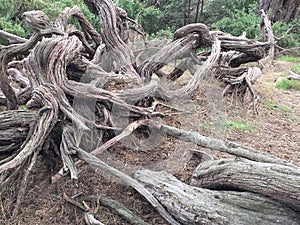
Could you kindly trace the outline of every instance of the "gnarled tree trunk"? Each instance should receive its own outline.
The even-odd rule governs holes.
[[[299,16],[300,9],[299,8],[300,4],[300,0],[260,0],[259,3],[259,11],[263,9],[264,10],[269,13],[269,17],[271,21],[282,21],[289,22],[295,18]]]
[[[42,29],[38,31],[28,40],[18,39],[21,43],[0,48],[0,73],[1,83],[0,104],[6,105],[8,110],[16,109],[18,105],[26,105],[27,111],[18,110],[0,113],[0,191],[12,184],[25,167],[28,169],[23,178],[14,213],[16,215],[23,198],[29,174],[33,167],[41,150],[59,153],[60,159],[69,170],[72,178],[78,178],[77,166],[81,163],[75,161],[78,157],[106,175],[116,177],[137,190],[171,224],[279,224],[299,224],[299,197],[291,192],[292,187],[299,193],[299,168],[291,165],[283,160],[265,153],[231,142],[206,137],[194,132],[183,130],[155,121],[155,117],[162,117],[176,113],[191,113],[167,104],[173,101],[186,101],[186,95],[190,100],[202,84],[214,80],[223,90],[219,97],[235,94],[242,99],[249,89],[253,102],[257,100],[252,86],[261,74],[260,68],[242,67],[242,63],[258,61],[263,58],[270,48],[270,42],[260,42],[242,37],[236,37],[217,31],[209,31],[208,27],[200,23],[184,26],[175,32],[173,40],[154,55],[137,65],[133,53],[126,43],[127,37],[126,13],[114,5],[111,0],[85,0],[90,10],[100,18],[101,30],[100,34],[94,29],[77,7],[67,8],[59,16],[54,23],[56,28]],[[143,171],[136,173],[136,179],[105,162],[101,155],[110,147],[124,139],[138,134],[136,138],[143,144],[145,140],[144,133],[151,135],[162,134],[201,146],[252,160],[243,164],[228,161],[239,171],[248,173],[243,176],[234,173],[229,166],[220,172],[219,161],[208,164],[221,181],[229,173],[234,179],[223,182],[223,186],[248,192],[216,191],[194,187],[184,184],[165,172]],[[155,72],[171,83],[189,69],[193,76],[189,82],[176,90],[169,89],[151,78]],[[158,71],[175,60],[179,60],[189,65],[168,74]],[[271,168],[275,170],[266,177],[267,181],[282,178],[280,183],[270,182],[270,190],[260,188],[264,184],[262,170]],[[213,189],[217,184],[212,181],[209,167],[202,173],[208,176],[199,183]],[[71,15],[77,18],[83,31],[68,26],[68,19]],[[291,195],[283,200],[273,196],[277,194]],[[260,165],[250,174],[248,169],[249,165]],[[281,176],[288,173],[295,182],[284,180],[288,178]],[[196,183],[200,179],[196,171],[193,178]],[[15,55],[22,54],[23,59],[19,62]],[[243,186],[238,183],[238,179],[246,179]],[[253,180],[255,185],[246,185],[248,180]],[[118,116],[126,119],[119,123]],[[190,154],[190,149],[185,149],[185,153]],[[19,131],[13,133],[13,128]]]

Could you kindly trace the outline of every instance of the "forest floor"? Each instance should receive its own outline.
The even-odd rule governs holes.
[[[200,97],[197,106],[198,118],[196,125],[197,131],[204,135],[212,136],[233,141],[251,147],[261,150],[285,159],[300,166],[300,91],[286,90],[281,90],[276,87],[276,81],[285,75],[295,63],[276,61],[269,70],[264,72],[259,81],[253,86],[255,91],[260,97],[258,108],[258,115],[254,114],[252,109],[237,103],[228,103],[225,108],[220,109],[223,122],[216,127],[212,122],[214,108],[206,104],[202,105]],[[93,195],[105,196],[120,202],[149,224],[167,224],[145,199],[138,194],[135,190],[118,182],[104,175],[98,174],[87,165],[80,166],[79,180],[73,181],[67,176],[51,184],[50,175],[58,171],[49,171],[48,161],[41,156],[40,160],[34,171],[27,189],[26,197],[23,201],[19,216],[13,221],[9,219],[11,210],[7,205],[13,205],[8,195],[0,204],[0,224],[50,225],[67,225],[71,224],[78,225],[84,225],[84,211],[64,200],[64,193],[81,204],[86,196]],[[128,164],[134,164],[142,166],[150,164],[158,158],[167,158],[178,144],[177,141],[167,138],[162,145],[148,152],[140,152],[133,150],[115,147],[114,151],[118,151],[117,158]],[[105,224],[110,225],[123,225],[130,224],[107,208],[96,203],[86,202],[94,213],[95,217]],[[193,157],[189,164],[174,174],[182,180],[187,181],[192,171],[199,162],[198,157]],[[224,154],[215,154],[215,152],[197,148],[208,152],[216,157],[224,156]],[[11,196],[17,190],[11,190]]]

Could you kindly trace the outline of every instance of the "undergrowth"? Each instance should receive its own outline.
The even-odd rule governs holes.
[[[286,79],[282,79],[282,80],[276,83],[276,87],[283,90],[292,90],[299,91],[300,89],[300,82],[299,80],[295,80],[291,79],[292,80]]]

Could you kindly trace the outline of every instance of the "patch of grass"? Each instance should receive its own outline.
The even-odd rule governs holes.
[[[277,102],[270,98],[266,99],[265,99],[262,101],[263,107],[276,113],[277,113],[282,116],[286,118],[290,121],[292,122],[296,122],[300,121],[300,119],[299,115],[295,114],[289,106],[285,105],[279,105]]]
[[[20,110],[27,110],[27,106],[25,105],[21,105],[17,108]]]
[[[227,128],[239,130],[253,130],[253,127],[250,125],[241,121],[237,121],[227,120],[226,125]]]
[[[294,90],[299,91],[300,89],[300,81],[296,80],[294,80],[282,79],[282,80],[276,83],[276,87],[283,90]]]
[[[300,62],[300,59],[296,57],[288,56],[284,56],[276,58],[276,61],[280,61],[291,62]]]
[[[292,71],[298,74],[300,74],[300,63],[296,65],[295,64],[292,68]]]
[[[278,112],[284,113],[285,112],[292,112],[291,108],[289,106],[285,105],[278,105],[278,103],[274,100],[270,98],[266,99],[265,99],[262,101],[264,108]]]
[[[289,113],[293,111],[292,110],[289,106],[283,105],[281,105],[278,107],[280,111]]]
[[[264,107],[265,108],[269,110],[275,110],[273,109],[278,108],[278,106],[276,102],[272,99],[270,98],[266,98],[268,99],[264,99],[262,102]]]

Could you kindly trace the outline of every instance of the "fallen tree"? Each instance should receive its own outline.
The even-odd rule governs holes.
[[[131,176],[135,170],[128,174],[103,161],[101,155],[109,148],[126,139],[144,141],[152,137],[165,135],[211,149],[224,152],[258,162],[272,164],[272,168],[277,171],[293,171],[291,175],[299,180],[299,168],[283,160],[259,151],[234,143],[206,137],[194,132],[190,132],[157,122],[154,118],[177,114],[190,114],[189,110],[172,106],[169,102],[180,101],[186,103],[191,100],[201,85],[216,82],[221,89],[220,98],[230,95],[239,100],[243,100],[248,90],[252,96],[251,100],[254,106],[257,98],[252,86],[261,74],[260,68],[243,67],[242,64],[262,60],[269,51],[273,43],[250,40],[245,37],[236,37],[217,31],[210,31],[204,24],[198,23],[185,26],[175,32],[173,40],[152,56],[139,64],[135,60],[134,54],[127,44],[128,36],[128,19],[125,11],[117,7],[109,0],[99,1],[85,0],[90,10],[101,19],[101,34],[95,30],[77,7],[67,8],[61,13],[51,26],[46,15],[39,11],[28,12],[24,15],[29,25],[37,31],[27,40],[17,38],[6,33],[4,37],[9,37],[21,43],[0,47],[0,87],[3,94],[0,95],[0,104],[5,105],[9,111],[0,113],[0,186],[2,191],[17,181],[21,185],[13,215],[17,215],[31,171],[41,151],[47,152],[55,160],[61,160],[74,180],[78,177],[77,167],[81,163],[74,159],[79,158],[93,167],[109,176],[113,176],[135,189],[148,200],[155,209],[171,224],[228,224],[241,221],[247,217],[243,224],[256,223],[274,223],[280,221],[285,224],[299,224],[299,217],[296,213],[299,209],[299,196],[289,198],[283,201],[279,198],[273,198],[274,193],[300,193],[298,183],[287,182],[288,177],[282,177],[282,182],[290,185],[269,191],[246,185],[242,186],[236,184],[235,180],[229,180],[225,187],[247,193],[214,191],[192,187],[178,182],[170,175],[163,173],[146,172],[153,175],[153,182],[141,176],[141,172],[137,173],[137,180]],[[193,75],[187,84],[177,89],[169,88],[151,78],[156,74],[170,86],[187,70]],[[164,189],[160,182],[167,182],[180,187],[179,196]],[[189,198],[201,199],[204,195],[210,204],[209,208],[202,202],[195,208]],[[67,22],[71,16],[77,18],[82,30],[81,32]],[[174,59],[180,61],[180,67],[175,67],[169,74],[162,70],[166,66],[173,66]],[[242,173],[244,168],[232,161],[236,174]],[[258,176],[266,176],[261,168],[252,178],[255,184]],[[249,201],[249,207],[239,210],[244,201]],[[270,173],[266,179],[277,179],[277,174]],[[26,105],[27,110],[16,110],[21,105]],[[213,206],[218,204],[218,209],[209,214]],[[190,149],[185,149],[184,154],[191,155]],[[258,213],[257,209],[263,207],[266,211]],[[206,188],[215,188],[216,184],[210,184]],[[184,214],[177,213],[184,208]],[[185,189],[191,190],[182,195]],[[179,203],[172,205],[171,200]],[[237,175],[230,175],[239,179]],[[150,186],[142,184],[148,182]]]

